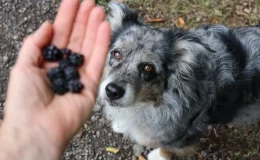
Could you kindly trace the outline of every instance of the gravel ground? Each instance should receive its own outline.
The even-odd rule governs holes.
[[[43,0],[39,1],[35,0],[0,0],[0,85],[0,119],[3,119],[3,110],[5,99],[5,94],[10,70],[15,62],[19,48],[21,47],[22,40],[36,29],[41,23],[47,19],[52,21],[55,15],[60,2],[60,0]],[[138,145],[134,145],[120,135],[112,132],[109,126],[109,122],[103,117],[102,112],[99,110],[94,112],[90,119],[79,132],[71,142],[66,151],[63,159],[68,160],[74,159],[85,160],[134,160],[140,154],[147,155],[150,149],[146,149]],[[260,138],[259,125],[240,128],[236,128],[225,126],[215,126],[209,129],[208,131],[200,141],[199,148],[197,154],[189,159],[208,159],[217,160],[236,159],[243,160],[241,159],[260,160]],[[143,1],[134,0],[138,3],[131,3],[131,5],[139,9],[144,18],[148,21],[153,18],[165,18],[166,15],[169,20],[164,23],[169,27],[175,23],[178,13],[173,13],[174,19],[168,15],[167,10],[159,11],[158,14],[149,14],[149,12],[155,13],[156,9],[151,1]],[[120,148],[119,153],[115,154],[109,153],[104,150],[107,146]],[[194,10],[193,8],[190,12],[182,11],[179,15],[183,14],[184,19],[188,19],[190,23],[193,17],[189,17]],[[259,19],[252,21],[247,20],[241,22],[252,25],[251,21],[255,23],[260,21]],[[197,15],[197,17],[202,17],[200,20],[207,21],[206,13],[201,15]],[[231,18],[232,26],[237,24],[233,22],[240,22],[228,16],[226,17]],[[197,14],[202,13],[198,8],[195,8]],[[200,21],[194,21],[190,26],[200,22]],[[228,24],[228,20],[224,19],[225,24]],[[252,0],[250,0],[250,4],[254,4]],[[218,16],[214,20],[218,20]],[[164,5],[162,2],[160,5]]]

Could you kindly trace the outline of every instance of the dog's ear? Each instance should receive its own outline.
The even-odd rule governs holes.
[[[182,40],[177,40],[174,53],[174,60],[176,61],[175,65],[176,71],[180,73],[181,74],[189,75],[189,73],[191,77],[195,66],[202,65],[201,62],[204,62],[205,60],[203,61],[201,60],[207,57],[206,55],[210,52],[215,52],[209,48],[205,45],[203,43],[191,40],[181,39]]]
[[[200,95],[202,89],[204,92],[204,86],[199,86],[201,80],[205,80],[211,74],[210,71],[213,67],[208,57],[212,51],[209,50],[205,44],[201,43],[198,39],[194,39],[189,37],[182,37],[177,38],[174,44],[174,52],[172,58],[169,63],[168,68],[168,75],[167,88],[170,90],[175,89],[182,100],[184,106],[191,106],[193,102],[202,101]],[[208,87],[207,96],[210,100],[213,96],[213,90],[215,90],[208,85],[211,83],[207,83]]]
[[[114,1],[113,1],[108,4],[107,14],[106,18],[110,23],[112,32],[120,28],[124,25],[128,25],[139,24],[141,23],[141,20],[139,18],[137,13],[133,10],[129,8],[129,7],[122,3]]]

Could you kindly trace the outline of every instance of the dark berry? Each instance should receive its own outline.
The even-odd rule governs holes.
[[[79,78],[79,75],[77,69],[73,66],[68,66],[64,68],[64,73],[66,81],[67,80],[71,80]]]
[[[59,65],[61,68],[65,68],[65,67],[73,65],[71,63],[71,62],[66,59],[62,59],[59,63]]]
[[[75,53],[71,53],[68,57],[68,60],[75,66],[81,66],[83,64],[84,60],[84,59],[83,55]]]
[[[64,48],[62,49],[61,50],[62,54],[66,56],[69,56],[71,54],[71,50],[67,49],[68,48]]]
[[[60,50],[54,46],[52,45],[47,47],[46,47],[43,52],[44,58],[48,61],[57,61],[61,60],[63,56]]]
[[[51,68],[47,75],[50,80],[52,84],[52,88],[54,92],[61,95],[66,93],[67,92],[79,93],[82,89],[84,87],[78,79],[79,79],[79,74],[76,67],[82,65],[84,61],[84,56],[76,53],[72,53],[70,49],[64,48],[60,50],[54,46],[49,46],[44,50],[43,54],[46,60],[51,61],[59,61],[59,67],[57,67]]]
[[[83,84],[80,84],[82,83],[78,80],[71,80],[70,81],[69,80],[67,84],[67,88],[70,92],[79,93],[83,88]]]
[[[61,78],[56,78],[58,79],[54,79],[52,82],[52,88],[55,94],[56,93],[62,95],[66,93],[67,91],[68,93],[68,88],[66,86],[65,80]]]
[[[48,77],[50,81],[54,81],[52,80],[59,78],[64,78],[64,71],[59,67],[53,67],[55,68],[51,68],[47,74]]]

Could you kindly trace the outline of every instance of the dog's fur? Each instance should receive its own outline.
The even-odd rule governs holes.
[[[149,160],[169,159],[169,155],[164,153],[174,152],[183,153],[191,150],[192,146],[210,124],[221,123],[243,124],[257,122],[260,118],[260,96],[260,27],[255,26],[251,27],[230,28],[220,25],[205,25],[190,31],[181,29],[176,27],[168,29],[162,28],[154,28],[143,23],[136,13],[123,4],[116,2],[109,3],[110,11],[107,16],[107,20],[111,23],[112,33],[112,39],[106,67],[104,73],[103,81],[100,88],[99,100],[104,105],[105,113],[112,121],[113,130],[131,138],[135,142],[142,145],[161,148],[161,155],[157,149],[148,156]],[[122,98],[111,100],[106,93],[106,87],[111,82],[124,89],[125,93]],[[154,71],[147,73],[142,68],[147,64],[153,65]],[[122,58],[117,60],[113,55],[114,51],[120,51]]]

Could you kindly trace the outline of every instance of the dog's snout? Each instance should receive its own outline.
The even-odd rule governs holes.
[[[107,96],[112,100],[115,100],[120,98],[123,97],[123,96],[125,92],[125,90],[121,87],[113,83],[109,83],[106,87],[105,89],[106,91]]]

